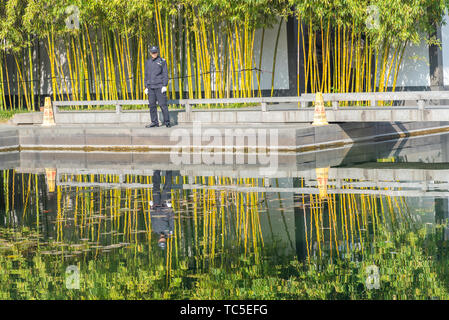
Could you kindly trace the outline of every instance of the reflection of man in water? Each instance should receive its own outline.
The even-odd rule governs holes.
[[[165,183],[161,192],[160,187],[161,178],[160,174],[160,170],[155,170],[153,174],[153,201],[150,202],[151,208],[151,220],[152,230],[156,233],[160,234],[160,237],[158,241],[158,245],[161,249],[165,249],[167,238],[173,234],[174,230],[174,214],[171,203],[171,189],[172,171],[166,171]]]

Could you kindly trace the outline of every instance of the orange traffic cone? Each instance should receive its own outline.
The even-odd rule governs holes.
[[[317,92],[316,95],[315,107],[314,114],[314,119],[312,124],[313,126],[328,125],[324,105],[324,101],[323,96],[321,92]]]
[[[320,199],[324,199],[328,197],[327,191],[327,187],[328,177],[329,167],[325,168],[316,168],[316,172],[317,180],[319,191],[319,195]]]
[[[46,97],[45,100],[44,110],[43,121],[42,125],[44,126],[48,126],[55,125],[54,117],[53,112],[52,106],[51,99],[50,97]]]

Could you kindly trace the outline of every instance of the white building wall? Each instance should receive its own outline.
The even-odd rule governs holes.
[[[418,45],[408,44],[405,51],[402,63],[399,69],[398,77],[396,87],[415,87],[430,86],[430,75],[429,52],[429,46],[423,41]],[[388,88],[393,85],[394,69],[394,65],[393,67],[388,84]],[[394,50],[391,50],[390,54],[389,61],[393,58]],[[378,73],[379,71],[378,78],[380,73],[380,63],[379,61]],[[385,76],[389,73],[387,69]]]
[[[443,80],[444,86],[448,86],[449,84],[449,25],[446,24],[441,27],[442,47],[442,53],[443,75]],[[448,22],[449,24],[449,16],[446,14],[444,18],[447,24]]]
[[[264,39],[264,43],[262,53],[262,63],[261,68],[263,71],[260,76],[260,85],[262,90],[271,90],[271,83],[273,67],[273,63],[276,40],[279,23],[277,23],[271,28],[265,30]],[[281,27],[277,51],[274,84],[274,89],[289,89],[288,60],[286,23],[284,19]],[[254,45],[254,54],[253,63],[254,67],[259,68],[259,61],[261,49],[262,29],[256,30]],[[254,72],[254,82],[257,89],[257,72]]]

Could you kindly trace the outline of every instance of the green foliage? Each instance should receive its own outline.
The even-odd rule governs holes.
[[[14,115],[19,113],[23,113],[28,112],[25,110],[0,110],[0,122],[5,121],[11,119]]]
[[[51,31],[61,34],[70,32],[64,23],[67,16],[66,8],[72,5],[78,6],[80,13],[79,18],[81,24],[88,22],[89,26],[103,27],[111,31],[128,32],[135,35],[139,32],[150,34],[153,30],[155,10],[155,1],[149,0],[132,0],[128,1],[108,0],[95,0],[91,1],[81,0],[5,0],[0,5],[0,39],[7,39],[7,45],[4,49],[17,49],[26,46],[26,35],[30,34],[43,38]],[[269,0],[252,1],[240,0],[227,1],[221,0],[180,0],[178,1],[159,1],[160,10],[167,13],[171,16],[178,16],[183,9],[187,9],[190,14],[189,19],[193,19],[199,16],[208,19],[208,23],[233,22],[242,21],[249,17],[249,24],[255,28],[270,26],[276,21],[276,16],[288,14],[288,1],[284,0],[273,1]]]
[[[27,0],[11,0],[2,5],[4,7],[0,11],[0,15],[1,19],[0,24],[0,37],[3,41],[4,49],[11,49],[16,51],[23,46],[26,42],[26,30],[23,25],[23,17],[27,4]]]
[[[338,0],[334,1],[322,0],[278,0],[274,1],[270,0],[187,0],[167,1],[159,1],[161,11],[175,17],[183,10],[188,9],[191,19],[198,17],[206,18],[209,23],[229,23],[247,20],[252,28],[272,27],[277,17],[291,15],[291,7],[300,17],[313,20],[315,26],[319,26],[321,20],[332,19],[336,25],[354,26],[356,31],[362,31],[380,43],[385,40],[394,43],[409,41],[417,43],[422,39],[427,38],[426,34],[433,33],[437,24],[442,23],[443,12],[448,6],[448,0]],[[88,22],[90,26],[101,26],[111,30],[135,33],[140,32],[151,33],[154,22],[155,1],[147,0],[143,1],[137,0],[124,1],[112,0],[96,0],[92,1],[78,0],[7,0],[0,3],[0,39],[6,39],[6,49],[16,49],[26,45],[26,34],[32,34],[43,38],[51,30],[61,33],[69,32],[65,26],[66,8],[71,5],[76,5],[80,11],[80,23]],[[366,25],[369,13],[368,6],[376,6],[379,10],[379,29],[369,29]]]
[[[367,35],[373,41],[378,44],[386,42],[392,45],[396,45],[408,41],[417,44],[423,40],[427,40],[429,34],[433,33],[437,25],[442,23],[444,11],[448,6],[447,0],[370,0],[338,0],[334,1],[312,0],[308,1],[296,0],[290,0],[290,4],[295,7],[296,14],[302,18],[308,20],[312,20],[314,25],[318,28],[322,19],[326,21],[330,19],[336,25],[352,27],[355,32],[361,32]],[[374,14],[368,8],[376,6],[379,20],[378,28],[371,28],[367,22],[370,18],[370,14]]]

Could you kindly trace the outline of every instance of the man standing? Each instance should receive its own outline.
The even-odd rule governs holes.
[[[144,81],[145,87],[145,94],[147,94],[149,99],[149,104],[151,120],[151,124],[147,125],[146,128],[155,127],[159,126],[156,101],[160,106],[163,114],[165,126],[170,128],[170,122],[167,104],[167,96],[166,96],[168,81],[167,61],[158,55],[158,47],[152,46],[150,49],[151,58],[145,61],[145,77]]]

